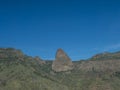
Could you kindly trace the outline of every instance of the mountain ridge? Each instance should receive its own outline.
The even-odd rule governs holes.
[[[42,60],[41,58],[37,57],[32,57],[25,54],[20,50],[19,50],[12,48],[0,48],[0,90],[62,90],[60,89],[65,90],[119,90],[120,86],[120,65],[119,52],[113,53],[102,54],[98,54],[96,59],[96,55],[91,58],[88,60],[75,61],[71,61],[74,67],[75,68],[69,69],[64,71],[64,70],[56,72],[57,71],[52,68],[52,65],[55,60],[50,61],[48,60]],[[60,59],[62,57],[63,60],[66,56],[67,54],[62,50],[61,52],[61,49],[59,54],[57,50],[56,56],[56,59]],[[71,60],[71,59],[67,57],[68,61]],[[63,70],[63,65],[62,68]]]

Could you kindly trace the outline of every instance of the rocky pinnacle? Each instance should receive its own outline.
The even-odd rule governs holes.
[[[62,49],[58,49],[56,53],[55,60],[54,60],[52,65],[52,69],[57,72],[66,71],[72,70],[73,68],[73,64],[71,60],[68,56]]]

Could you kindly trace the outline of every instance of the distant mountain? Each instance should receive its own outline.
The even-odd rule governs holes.
[[[112,53],[106,53],[98,54],[94,56],[88,60],[74,61],[72,61],[69,57],[62,49],[58,49],[56,53],[55,60],[51,61],[46,61],[37,56],[36,57],[32,57],[24,54],[21,50],[19,50],[12,48],[0,48],[0,90],[120,90],[120,52]]]
[[[120,59],[120,52],[111,53],[109,52],[103,52],[105,53],[101,53],[96,55],[91,58],[91,60],[109,60],[116,59]]]

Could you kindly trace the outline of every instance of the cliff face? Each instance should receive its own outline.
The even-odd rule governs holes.
[[[66,71],[72,70],[73,68],[73,64],[71,60],[68,56],[62,49],[58,49],[56,53],[56,55],[55,60],[54,60],[52,65],[52,69],[57,72]]]

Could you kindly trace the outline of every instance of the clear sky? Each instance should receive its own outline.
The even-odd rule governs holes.
[[[69,55],[71,59],[76,60],[88,58],[97,53],[103,52],[106,51],[119,51],[120,49],[120,1],[118,0],[0,0],[0,47],[13,47],[19,49],[20,49],[25,53],[29,55],[35,56],[39,56],[44,59],[54,59],[56,51],[58,48],[62,48]]]

